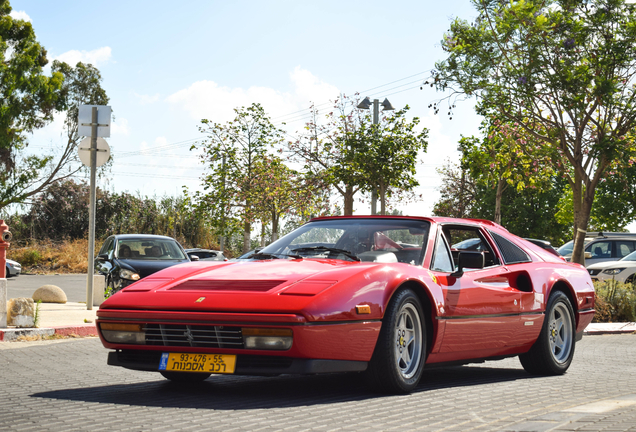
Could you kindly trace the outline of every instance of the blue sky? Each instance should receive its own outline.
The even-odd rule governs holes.
[[[452,121],[444,115],[435,116],[427,106],[442,96],[430,88],[418,89],[436,62],[444,57],[439,42],[455,16],[471,20],[475,13],[469,0],[453,0],[442,2],[410,1],[385,2],[371,1],[183,1],[58,1],[12,0],[15,16],[30,18],[40,43],[48,50],[50,61],[57,58],[73,64],[79,60],[95,64],[101,71],[115,119],[109,143],[114,157],[112,172],[99,183],[104,188],[148,195],[180,194],[184,184],[193,190],[199,188],[203,168],[189,148],[193,140],[204,138],[197,128],[201,118],[223,123],[231,118],[233,108],[260,102],[276,124],[287,121],[286,131],[291,135],[302,128],[311,102],[321,104],[337,97],[340,92],[350,95],[356,92],[382,100],[387,97],[395,107],[411,106],[411,114],[420,117],[423,125],[429,129],[429,148],[418,168],[420,201],[397,207],[407,214],[429,215],[438,196],[439,178],[435,170],[449,158],[457,160],[456,144],[461,135],[477,135],[480,119],[472,112],[472,100],[459,104]],[[31,137],[31,148],[37,152],[59,144],[62,119],[61,115],[57,120]],[[368,206],[358,202],[355,213],[368,213]]]

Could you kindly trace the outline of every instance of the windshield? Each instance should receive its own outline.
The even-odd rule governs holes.
[[[619,260],[622,261],[636,261],[636,251],[633,252],[627,255],[621,259]]]
[[[573,241],[569,241],[557,249],[557,252],[562,256],[567,256],[572,255],[573,249]],[[593,239],[585,239],[584,244],[584,245],[588,245]]]
[[[400,219],[385,219],[375,218],[363,219],[347,219],[327,220],[311,222],[306,224],[258,252],[254,257],[258,259],[269,258],[324,258],[359,261],[382,262],[400,262],[416,265],[421,265],[423,258],[430,225],[427,221]]]
[[[119,239],[117,247],[117,258],[124,260],[187,260],[179,245],[173,239]]]

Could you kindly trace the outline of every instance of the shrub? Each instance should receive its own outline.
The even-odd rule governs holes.
[[[596,298],[595,312],[594,322],[632,322],[636,321],[636,291],[633,284],[625,284],[614,281],[595,282]]]

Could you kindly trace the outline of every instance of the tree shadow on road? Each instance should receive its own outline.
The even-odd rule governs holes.
[[[387,396],[371,391],[365,382],[364,373],[302,376],[256,377],[214,375],[202,383],[179,385],[163,379],[159,374],[148,375],[149,380],[144,382],[69,389],[54,390],[32,394],[31,397],[136,406],[169,407],[223,410],[277,408],[283,408],[364,400]],[[529,379],[534,378],[521,369],[463,366],[427,370],[415,392],[425,392],[443,388],[462,387]]]

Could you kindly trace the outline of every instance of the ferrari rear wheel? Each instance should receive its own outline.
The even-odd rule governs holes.
[[[161,371],[160,373],[167,379],[173,382],[178,383],[194,383],[201,382],[207,379],[211,374],[207,373],[201,373],[179,372],[169,372]]]
[[[388,305],[376,347],[368,368],[368,375],[372,385],[381,391],[391,393],[410,393],[417,385],[421,377],[425,360],[426,346],[426,332],[421,303],[416,294],[409,288],[396,293]]]
[[[528,352],[519,356],[522,365],[527,372],[539,375],[559,375],[565,373],[571,363],[574,354],[575,344],[575,323],[573,309],[567,296],[563,292],[557,291],[551,294],[549,298],[544,322],[538,339]]]

